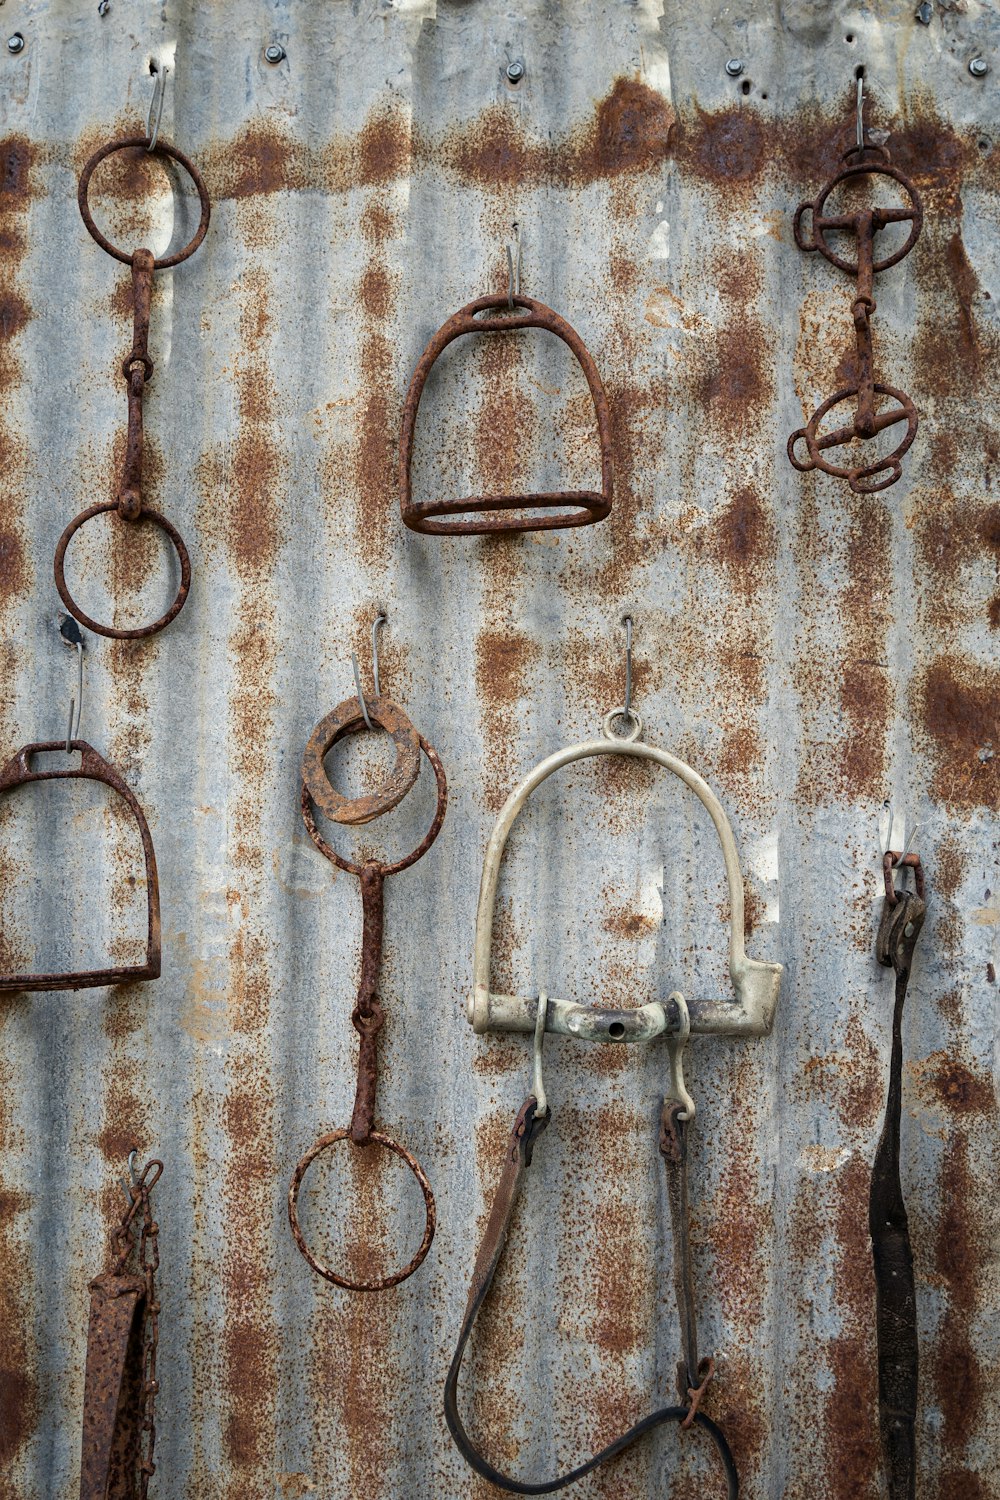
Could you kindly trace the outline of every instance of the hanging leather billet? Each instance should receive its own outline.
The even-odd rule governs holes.
[[[869,1218],[875,1281],[880,1433],[886,1474],[888,1500],[914,1500],[916,1489],[915,1427],[918,1390],[918,1337],[914,1271],[907,1216],[900,1178],[900,1141],[902,1073],[902,1019],[913,954],[926,914],[923,870],[918,856],[886,852],[883,863],[885,895],[876,942],[877,962],[894,970],[895,980],[890,1071],[884,1123],[873,1164],[870,1189]],[[916,892],[895,888],[893,870],[901,866],[915,870]]]
[[[154,272],[179,265],[196,251],[207,233],[211,206],[203,179],[190,159],[170,144],[141,136],[112,140],[93,154],[85,165],[79,182],[78,199],[80,211],[89,233],[109,255],[131,267],[134,330],[132,347],[121,364],[128,387],[128,431],[125,460],[116,501],[96,503],[77,515],[64,530],[55,550],[54,571],[56,586],[65,605],[78,621],[98,634],[118,639],[140,639],[161,631],[177,616],[186,601],[191,581],[190,559],[181,535],[168,519],[144,504],[142,490],[143,434],[143,398],[154,368],[147,348]],[[108,512],[129,526],[144,519],[158,526],[172,542],[180,565],[180,586],[171,607],[152,623],[132,628],[120,628],[102,624],[84,613],[71,594],[65,578],[65,553],[73,536],[89,519]],[[88,194],[92,174],[100,162],[114,153],[128,150],[148,152],[177,162],[191,178],[197,190],[201,208],[200,222],[190,242],[175,254],[155,259],[151,251],[141,247],[130,253],[117,248],[97,228],[90,209]]]
[[[563,749],[545,759],[514,789],[499,815],[487,847],[480,890],[474,957],[474,985],[466,1011],[475,1031],[535,1032],[534,1083],[516,1118],[506,1152],[504,1166],[475,1265],[458,1341],[446,1382],[445,1417],[457,1446],[474,1471],[504,1489],[517,1494],[542,1494],[561,1489],[623,1452],[649,1430],[670,1421],[685,1429],[696,1427],[715,1444],[729,1500],[740,1493],[735,1463],[721,1428],[700,1409],[715,1363],[698,1355],[693,1262],[688,1203],[688,1139],[696,1108],[683,1079],[682,1052],[691,1031],[760,1036],[770,1032],[779,992],[781,965],[750,960],[743,949],[744,889],[734,837],[722,805],[702,777],[672,755],[641,743],[642,721],[628,710],[621,711],[635,723],[628,737],[613,734],[614,713],[605,719],[604,737]],[[670,1077],[661,1112],[658,1146],[666,1171],[674,1250],[674,1278],[683,1356],[678,1368],[678,1401],[657,1408],[592,1457],[567,1472],[543,1481],[524,1481],[501,1473],[478,1449],[466,1430],[458,1405],[458,1377],[468,1341],[501,1259],[522,1182],[538,1137],[551,1118],[541,1076],[541,1047],[546,1031],[590,1041],[627,1043],[665,1037],[670,1061]],[[686,1001],[678,992],[633,1010],[593,1009],[543,994],[531,998],[494,994],[490,974],[494,912],[501,860],[511,828],[531,793],[552,773],[579,760],[615,754],[655,764],[675,774],[697,795],[710,814],[722,848],[730,905],[729,964],[735,999]]]
[[[161,971],[161,931],[157,866],[150,832],[144,813],[135,795],[116,769],[85,741],[75,738],[68,746],[61,741],[29,744],[17,752],[0,771],[0,797],[25,784],[50,780],[77,779],[93,780],[109,787],[126,803],[138,829],[143,851],[147,902],[146,961],[140,964],[115,966],[102,969],[63,973],[0,973],[0,991],[24,991],[77,990],[158,978]],[[79,766],[62,769],[32,770],[32,757],[45,752],[65,752],[68,747],[82,756]]]
[[[596,365],[581,338],[569,324],[546,305],[520,295],[496,295],[477,298],[455,313],[433,336],[416,365],[405,400],[399,451],[399,475],[402,519],[409,529],[426,534],[451,535],[547,530],[587,525],[607,517],[612,505],[613,477],[610,417],[606,395]],[[495,494],[452,499],[413,500],[411,470],[417,415],[426,381],[435,362],[452,341],[467,334],[505,334],[539,327],[561,339],[573,353],[585,375],[595,410],[600,447],[601,490],[580,490],[525,494]],[[455,519],[466,514],[474,519]]]
[[[114,1268],[90,1282],[91,1303],[86,1358],[81,1460],[80,1500],[146,1500],[154,1465],[155,1432],[154,1405],[158,1389],[156,1369],[160,1311],[154,1279],[159,1266],[158,1227],[152,1215],[150,1193],[162,1174],[162,1162],[152,1160],[129,1190],[130,1205],[113,1235]],[[141,1211],[139,1242],[133,1240],[133,1226]]]
[[[816,469],[847,480],[855,494],[875,493],[893,485],[901,478],[901,459],[913,442],[919,422],[912,399],[899,389],[874,380],[871,320],[876,310],[873,276],[897,264],[910,252],[920,233],[924,213],[920,196],[912,181],[890,163],[886,148],[866,142],[863,121],[863,90],[859,79],[857,144],[843,154],[845,164],[812,201],[800,204],[793,219],[796,245],[805,252],[819,252],[829,263],[857,279],[852,311],[856,342],[856,379],[822,403],[804,427],[791,434],[787,446],[789,460],[800,473]],[[842,189],[853,187],[866,179],[888,180],[900,185],[910,202],[894,207],[873,206],[855,211],[827,212],[828,201]],[[861,439],[874,439],[880,432],[904,422],[906,431],[892,452],[870,461],[836,463],[828,456],[832,450]],[[904,242],[894,250],[878,255],[878,236],[890,225],[904,223],[910,226]],[[823,421],[837,406],[852,400],[855,408],[853,422],[822,432]],[[832,248],[830,235],[854,235],[857,256],[854,260]],[[811,218],[808,232],[802,225],[807,212]],[[796,449],[803,443],[807,455],[801,458]],[[875,398],[889,398],[887,407]]]
[[[318,850],[337,867],[357,876],[361,889],[363,920],[361,971],[356,1003],[351,1019],[360,1039],[354,1109],[350,1126],[322,1135],[296,1165],[288,1193],[289,1224],[298,1248],[313,1270],[330,1282],[349,1291],[382,1291],[407,1279],[425,1259],[433,1240],[437,1210],[428,1178],[412,1153],[389,1135],[374,1128],[378,1066],[377,1042],[385,1017],[377,991],[382,952],[384,883],[387,876],[401,872],[421,859],[437,838],[447,808],[447,782],[437,751],[415,730],[402,709],[377,692],[373,699],[347,699],[322,721],[311,737],[303,760],[301,806],[305,826]],[[425,1228],[418,1250],[402,1268],[383,1277],[364,1280],[353,1279],[331,1269],[314,1254],[304,1236],[298,1217],[298,1197],[305,1172],[322,1152],[344,1140],[364,1149],[373,1143],[395,1154],[409,1166],[424,1196]],[[392,863],[368,859],[359,864],[344,858],[323,839],[315,820],[313,799],[325,808],[331,797],[336,820],[351,825],[366,823],[399,802],[414,780],[400,790],[400,768],[411,747],[411,737],[434,771],[438,800],[431,826],[415,850]],[[349,801],[330,786],[322,757],[340,738],[363,730],[367,719],[389,730],[397,746],[398,766],[381,792]]]

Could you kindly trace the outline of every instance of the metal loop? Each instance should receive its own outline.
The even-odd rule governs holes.
[[[54,576],[57,589],[68,611],[83,625],[96,633],[115,639],[141,639],[157,633],[168,625],[182,609],[188,595],[191,579],[190,559],[183,539],[175,527],[160,513],[147,507],[141,510],[141,519],[155,524],[167,535],[174,547],[180,564],[181,574],[179,588],[173,603],[167,611],[151,624],[130,629],[105,626],[88,616],[73,599],[65,579],[65,555],[71,539],[87,520],[104,513],[115,512],[122,518],[122,510],[117,502],[105,502],[93,506],[82,512],[67,525],[58,542],[54,560]]]
[[[643,721],[640,715],[624,706],[612,710],[605,716],[602,726],[604,736],[609,740],[632,744],[641,738],[643,731]],[[630,720],[633,726],[630,732],[623,735],[615,732],[613,726],[616,719],[623,719]]]
[[[667,1033],[665,1037],[669,1056],[670,1074],[669,1083],[665,1098],[667,1102],[677,1101],[684,1108],[678,1112],[678,1118],[686,1122],[693,1120],[696,1113],[696,1105],[685,1084],[683,1072],[683,1053],[690,1035],[691,1026],[689,1009],[681,992],[674,992],[668,999],[677,1006],[679,1014],[679,1026],[677,1034]]]
[[[857,145],[857,150],[862,153],[865,149],[864,136],[864,81],[862,72],[857,79],[856,127]]]
[[[626,685],[624,709],[624,717],[632,720],[632,645],[633,623],[632,616],[627,614],[622,617],[622,621],[626,629]]]
[[[511,225],[515,235],[515,247],[513,252],[509,241],[506,246],[506,252],[508,267],[508,288],[507,301],[509,310],[513,312],[515,305],[515,298],[520,296],[521,256],[521,237],[519,223],[515,222]]]
[[[539,992],[538,1005],[534,1032],[532,1092],[536,1101],[536,1115],[545,1115],[549,1113],[543,1078],[543,1050],[548,1004],[548,995],[544,992]]]
[[[420,1245],[411,1260],[400,1270],[382,1278],[366,1281],[354,1281],[335,1272],[313,1255],[305,1240],[298,1219],[298,1197],[302,1180],[308,1167],[323,1150],[350,1137],[349,1129],[341,1129],[322,1136],[300,1160],[294,1171],[288,1194],[288,1213],[291,1230],[298,1248],[312,1269],[323,1278],[346,1290],[366,1292],[385,1290],[407,1279],[423,1263],[433,1239],[436,1225],[436,1205],[430,1184],[418,1161],[406,1148],[382,1132],[372,1131],[363,1149],[372,1141],[394,1153],[406,1163],[417,1180],[423,1195],[425,1207],[425,1229]]]
[[[148,135],[114,139],[102,146],[89,158],[82,171],[78,188],[78,203],[81,214],[89,233],[105,252],[126,265],[132,265],[132,253],[124,251],[112,244],[96,225],[89,204],[89,186],[94,170],[108,156],[129,148],[152,150],[148,143]],[[168,157],[177,162],[189,175],[198,193],[201,209],[199,224],[190,242],[174,254],[155,259],[152,268],[158,270],[176,266],[192,255],[203,241],[210,221],[211,206],[206,186],[199,171],[190,158],[165,140],[156,144],[154,153]]]

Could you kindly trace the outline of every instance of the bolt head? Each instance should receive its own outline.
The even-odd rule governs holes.
[[[523,79],[525,72],[525,67],[522,61],[517,60],[509,63],[506,69],[506,75],[509,81],[514,84],[518,83]]]
[[[15,33],[8,39],[7,46],[9,53],[16,55],[21,52],[25,46],[25,42],[23,36],[19,33]]]
[[[736,58],[731,58],[726,62],[725,69],[728,75],[733,78],[737,78],[741,76],[744,71],[745,65],[743,60]]]
[[[267,62],[273,65],[276,65],[285,59],[287,54],[282,46],[277,43],[271,43],[265,49],[264,55]]]
[[[933,17],[933,9],[928,0],[923,0],[915,12],[915,19],[921,24],[925,26],[929,26]]]
[[[983,78],[989,73],[989,65],[983,58],[978,57],[971,60],[968,67],[969,73],[976,78]]]

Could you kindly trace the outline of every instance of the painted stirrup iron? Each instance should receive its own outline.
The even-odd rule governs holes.
[[[701,777],[674,756],[640,743],[641,719],[630,713],[635,727],[629,739],[612,735],[613,713],[605,721],[605,737],[563,749],[540,763],[511,794],[498,818],[487,849],[480,892],[475,951],[475,987],[467,1012],[476,1030],[534,1031],[534,1073],[532,1087],[514,1122],[502,1172],[476,1262],[457,1345],[445,1386],[445,1414],[452,1437],[473,1470],[508,1492],[539,1495],[562,1489],[617,1456],[653,1428],[675,1421],[685,1430],[696,1426],[711,1439],[719,1457],[729,1500],[739,1496],[739,1479],[728,1443],[720,1427],[699,1408],[714,1371],[714,1360],[698,1356],[687,1168],[688,1136],[696,1108],[683,1080],[683,1049],[692,1030],[757,1036],[770,1031],[778,995],[782,965],[747,960],[743,946],[743,886],[733,834],[721,804]],[[478,1451],[467,1433],[458,1408],[458,1378],[468,1340],[503,1253],[525,1170],[530,1166],[534,1144],[551,1118],[542,1080],[541,1053],[546,1030],[594,1041],[640,1041],[664,1034],[671,1063],[660,1122],[659,1147],[666,1171],[674,1253],[674,1277],[683,1355],[678,1367],[679,1403],[660,1406],[591,1458],[562,1474],[544,1481],[522,1481],[501,1473]],[[679,993],[632,1011],[590,1009],[541,994],[534,999],[494,995],[490,988],[491,939],[499,866],[510,829],[531,792],[553,772],[576,761],[602,754],[628,755],[658,764],[680,777],[709,810],[722,846],[730,898],[730,969],[736,1001],[701,1001],[689,1005]]]
[[[613,478],[610,417],[606,395],[597,368],[583,340],[567,322],[546,305],[520,294],[501,294],[477,298],[459,310],[434,334],[417,363],[406,395],[399,448],[399,476],[402,519],[409,529],[426,534],[447,535],[549,530],[587,525],[605,519],[612,506]],[[596,416],[601,458],[601,490],[578,490],[523,494],[495,494],[452,499],[432,499],[418,502],[413,500],[411,470],[417,413],[424,387],[434,362],[455,339],[468,334],[503,333],[534,327],[550,332],[563,341],[573,353],[587,380]],[[513,517],[509,512],[525,512]]]
[[[60,741],[32,743],[19,750],[0,771],[0,797],[26,784],[50,780],[73,779],[93,780],[106,785],[125,802],[138,829],[143,852],[147,901],[146,959],[144,963],[68,973],[0,973],[0,991],[29,991],[74,990],[107,986],[158,978],[161,971],[161,928],[157,866],[150,831],[140,803],[118,771],[84,740],[73,739],[68,747],[81,754],[80,766],[63,769],[32,770],[32,757],[41,753],[67,750],[67,745]]]

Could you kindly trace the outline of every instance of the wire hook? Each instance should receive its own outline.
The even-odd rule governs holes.
[[[150,66],[154,73],[154,90],[147,117],[146,132],[147,139],[146,150],[151,153],[155,150],[163,111],[166,77],[170,69],[164,64],[156,65],[151,62]]]
[[[378,648],[378,632],[387,620],[386,614],[380,610],[373,623],[371,631],[372,669],[375,697],[381,696]],[[357,653],[352,651],[352,664],[357,696],[365,723],[369,730],[374,730],[375,726],[372,722],[363,692]]]
[[[506,251],[508,267],[508,309],[513,310],[515,296],[520,296],[521,256],[521,235],[519,223],[515,221],[512,225],[512,229],[515,235],[515,247],[513,251],[509,241],[506,246]]]
[[[864,77],[863,72],[859,72],[857,79],[856,128],[857,148],[859,153],[865,151],[864,136]]]
[[[74,617],[62,613],[58,618],[60,634],[67,644],[76,648],[78,669],[77,692],[75,697],[71,697],[71,701],[66,734],[65,750],[67,754],[71,752],[73,740],[79,737],[80,721],[82,712],[83,690],[83,662],[84,640],[78,624]]]
[[[548,995],[540,991],[534,1031],[532,1092],[536,1101],[536,1115],[544,1115],[548,1113],[548,1108],[542,1072],[542,1054],[547,1016]]]
[[[633,618],[629,613],[621,618],[626,630],[626,685],[623,715],[627,720],[632,720],[632,650]]]

